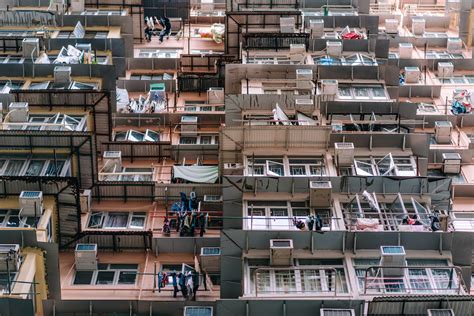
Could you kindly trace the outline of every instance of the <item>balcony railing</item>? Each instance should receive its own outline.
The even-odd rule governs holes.
[[[303,296],[330,296],[334,297],[343,294],[348,293],[346,279],[342,269],[325,266],[309,266],[287,267],[278,268],[276,267],[267,267],[257,268],[253,273],[254,292],[255,296]]]
[[[462,271],[459,267],[453,266],[441,266],[373,266],[369,267],[365,270],[363,295],[377,295],[381,293],[394,295],[407,294],[455,294],[460,295],[467,292],[462,276]],[[396,269],[402,270],[399,276],[383,276],[383,268],[392,270]]]

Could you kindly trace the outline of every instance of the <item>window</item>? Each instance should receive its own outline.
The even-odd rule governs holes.
[[[455,230],[458,231],[474,231],[474,213],[470,212],[452,212],[452,224]]]
[[[178,58],[178,50],[154,49],[146,48],[142,48],[144,49],[139,49],[138,56],[138,57],[145,58]]]
[[[389,97],[384,86],[382,85],[366,85],[362,86],[358,85],[346,85],[342,84],[338,86],[338,99],[349,100],[364,100],[368,99],[377,100],[388,100]]]
[[[146,212],[110,212],[92,211],[90,215],[87,227],[91,229],[145,229],[146,219],[147,215]]]
[[[115,133],[115,141],[121,141],[142,142],[157,142],[160,140],[160,136],[159,132],[156,132],[152,130],[147,129],[144,133],[133,130],[129,130],[125,132],[124,131],[120,131]]]
[[[184,145],[218,145],[219,141],[217,135],[202,135],[200,136],[180,136],[179,144]]]
[[[362,176],[388,176],[392,175],[401,176],[417,176],[416,164],[412,157],[393,157],[391,153],[390,153],[383,157],[358,157],[354,159],[353,170],[352,174]]]
[[[138,264],[98,264],[98,270],[92,271],[76,271],[75,276],[73,281],[73,285],[135,285],[138,273]]]
[[[323,157],[282,157],[269,157],[265,158],[261,157],[253,157],[247,156],[247,163],[246,174],[249,176],[262,176],[260,175],[280,177],[281,176],[322,176],[326,175],[326,171]]]
[[[304,294],[311,294],[316,295],[321,294],[326,295],[330,293],[347,293],[348,289],[343,260],[337,259],[295,259],[295,266],[288,268],[269,269],[269,260],[265,259],[249,259],[247,264],[250,281],[247,288],[248,293],[252,293],[257,295],[274,294],[295,294],[299,295]]]
[[[2,291],[4,293],[8,293],[9,287],[8,285],[10,284],[10,288],[12,291],[15,284],[14,282],[17,275],[17,273],[15,272],[9,272],[11,273],[5,272],[0,272],[0,291]]]
[[[21,216],[20,210],[16,209],[0,209],[0,227],[11,227],[26,228],[35,227],[38,221],[41,214],[38,214],[38,218],[25,216]]]

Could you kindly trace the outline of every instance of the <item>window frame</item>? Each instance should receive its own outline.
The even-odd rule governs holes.
[[[90,271],[76,270],[71,282],[71,286],[132,286],[134,287],[137,283],[140,269],[139,271],[140,264],[125,264],[107,263],[105,264],[99,264],[99,266],[97,270]],[[78,273],[87,272],[92,272],[91,280],[89,284],[75,284],[76,277]],[[112,273],[113,272],[114,274],[112,278],[112,282],[108,284],[97,284],[99,277],[99,273]],[[135,273],[135,283],[119,283],[121,273],[128,273]],[[137,268],[114,268],[114,265],[135,265]],[[102,265],[103,268],[99,267]]]
[[[147,223],[148,212],[141,212],[107,211],[91,210],[87,218],[87,224],[86,229],[112,230],[145,230]],[[126,226],[122,227],[106,227],[107,220],[108,222],[110,215],[114,213],[127,213],[127,217]],[[92,216],[100,216],[100,226],[96,227],[91,227],[91,220]],[[132,224],[133,218],[144,218],[143,227],[139,227]]]

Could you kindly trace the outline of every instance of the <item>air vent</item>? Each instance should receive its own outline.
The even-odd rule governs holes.
[[[290,239],[270,239],[270,261],[272,266],[289,266],[293,265],[293,241]]]
[[[21,216],[37,217],[41,217],[43,210],[43,192],[39,191],[21,191],[19,198],[19,202],[21,210]]]
[[[209,306],[185,306],[184,308],[184,312],[183,316],[213,316],[213,307]]]

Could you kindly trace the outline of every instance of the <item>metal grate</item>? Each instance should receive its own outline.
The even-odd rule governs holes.
[[[219,247],[203,247],[201,250],[201,255],[220,255],[221,251]]]
[[[341,309],[337,310],[322,310],[324,311],[320,314],[323,316],[353,316],[352,310],[346,310]]]
[[[428,310],[428,316],[454,316],[454,314],[452,310],[450,309],[430,309],[432,310]]]
[[[40,196],[41,194],[41,192],[37,191],[23,191],[22,193],[22,197],[29,198],[36,198]]]
[[[197,306],[186,306],[184,312],[184,316],[212,316],[213,314],[213,308],[204,306],[205,307]]]
[[[397,246],[383,246],[382,249],[383,253],[386,254],[403,254],[405,253],[403,247]]]

